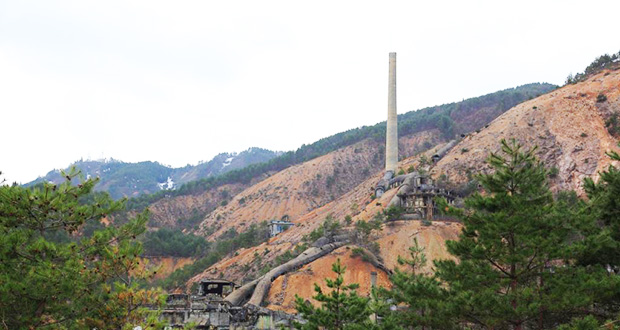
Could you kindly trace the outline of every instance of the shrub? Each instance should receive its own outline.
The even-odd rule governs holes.
[[[612,135],[614,135],[619,132],[620,128],[619,126],[618,115],[617,113],[614,113],[605,123],[609,133]]]
[[[607,98],[605,94],[601,93],[600,92],[597,96],[596,102],[601,103],[607,101]]]
[[[345,215],[345,222],[347,225],[351,225],[352,223],[352,219],[351,215],[347,215],[346,217]]]
[[[384,210],[383,213],[385,216],[386,220],[390,221],[391,220],[397,220],[401,217],[405,210],[404,208],[396,206],[391,206]]]
[[[551,178],[555,178],[557,177],[559,173],[559,169],[557,167],[553,167],[548,170],[548,176]]]

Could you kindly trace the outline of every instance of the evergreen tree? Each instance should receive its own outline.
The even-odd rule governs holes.
[[[141,246],[134,238],[145,230],[146,214],[142,214],[121,226],[111,225],[103,229],[95,230],[91,236],[81,236],[81,229],[87,221],[99,222],[105,217],[121,209],[124,203],[112,201],[107,195],[98,194],[93,201],[90,195],[97,180],[87,180],[77,185],[71,185],[78,173],[74,170],[67,174],[65,183],[58,185],[46,183],[39,188],[28,189],[17,186],[0,185],[0,329],[125,329],[140,325],[145,329],[152,329],[161,325],[147,306],[160,304],[163,297],[160,291],[139,289],[134,279],[141,274],[138,268]]]
[[[588,269],[604,269],[610,276],[603,277],[601,281],[608,287],[608,294],[600,295],[596,301],[595,308],[599,318],[606,318],[615,319],[616,323],[620,323],[620,192],[620,170],[610,165],[606,171],[600,173],[600,179],[596,184],[591,178],[586,178],[584,186],[589,198],[587,207],[588,215],[594,224],[590,229],[585,241],[586,245],[577,256],[580,265]],[[608,155],[613,160],[620,161],[620,154],[611,151]]]
[[[329,330],[360,329],[369,330],[375,327],[370,318],[372,311],[370,308],[370,298],[358,296],[356,292],[359,284],[351,284],[345,285],[343,278],[346,268],[342,266],[339,259],[332,265],[332,269],[336,274],[336,279],[325,279],[326,284],[332,291],[328,293],[324,293],[322,289],[316,284],[314,284],[316,295],[312,297],[322,305],[319,307],[315,307],[310,303],[297,295],[295,303],[297,311],[307,323],[296,323],[294,328],[304,330],[313,330],[324,329]]]
[[[594,240],[590,241],[588,254],[584,256],[582,261],[586,264],[598,264],[611,267],[618,273],[620,273],[620,170],[610,165],[606,171],[600,173],[600,179],[597,184],[590,178],[586,178],[584,186],[590,200],[590,204],[593,215],[602,229],[601,236]],[[607,154],[614,160],[620,161],[620,155],[615,152],[612,152]]]
[[[386,325],[394,325],[406,329],[425,329],[429,328],[440,329],[451,329],[455,326],[449,314],[450,310],[447,304],[448,293],[435,276],[425,274],[422,270],[426,263],[426,257],[424,253],[424,248],[420,247],[416,239],[414,245],[409,248],[410,260],[398,256],[398,264],[409,269],[409,271],[397,268],[391,278],[393,286],[390,290],[380,288],[380,293],[382,297],[398,308],[396,312],[383,312],[382,329]]]
[[[447,287],[455,322],[464,325],[473,325],[486,329],[498,329],[549,328],[566,321],[573,315],[586,311],[593,306],[597,294],[602,294],[611,287],[601,281],[603,273],[574,266],[574,252],[582,249],[579,228],[586,225],[582,216],[575,216],[573,208],[564,204],[555,202],[546,182],[547,172],[534,155],[535,148],[523,152],[519,143],[502,141],[502,154],[491,154],[488,161],[496,172],[477,178],[484,188],[485,194],[474,194],[465,201],[465,210],[450,209],[452,213],[459,215],[463,223],[463,230],[458,241],[447,241],[448,251],[459,260],[444,260],[435,263],[437,276]]]

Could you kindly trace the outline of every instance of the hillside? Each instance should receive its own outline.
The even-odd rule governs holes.
[[[484,161],[490,152],[499,149],[499,139],[515,137],[527,146],[538,145],[540,159],[548,166],[557,168],[552,184],[553,189],[580,189],[584,176],[597,177],[597,172],[611,163],[604,153],[611,149],[618,150],[617,139],[610,133],[616,133],[616,115],[619,111],[620,71],[605,71],[591,77],[583,82],[567,86],[518,105],[464,138],[443,158],[430,168],[432,175],[438,177],[445,173],[447,181],[455,184],[468,182],[470,176],[486,171]],[[379,199],[371,200],[372,190],[381,176],[381,166],[374,166],[377,170],[364,178],[359,175],[359,184],[333,200],[319,207],[304,204],[304,198],[287,205],[285,200],[296,194],[279,194],[275,191],[287,186],[293,187],[295,193],[307,192],[301,183],[321,173],[332,173],[334,165],[355,156],[347,147],[313,160],[277,173],[240,193],[233,201],[246,196],[251,203],[233,203],[216,209],[213,214],[221,214],[220,223],[210,215],[201,225],[199,232],[213,239],[229,227],[242,228],[250,223],[277,217],[288,211],[295,226],[259,246],[243,249],[207,268],[204,272],[193,277],[188,284],[205,277],[223,277],[242,282],[255,278],[264,272],[265,266],[274,267],[283,261],[277,257],[290,253],[304,242],[303,237],[320,226],[328,216],[341,221],[349,214],[353,221],[371,219],[378,211],[382,211],[396,191],[392,188]],[[329,264],[339,256],[348,267],[349,278],[360,281],[362,292],[368,292],[369,272],[379,272],[379,283],[386,276],[369,263],[349,256],[353,246],[346,246],[275,280],[268,294],[267,304],[272,309],[291,310],[294,293],[308,299],[312,293],[308,288],[310,283],[321,283]],[[397,221],[375,234],[374,239],[379,245],[378,256],[388,269],[394,269],[398,255],[406,255],[415,237],[423,248],[430,260],[448,257],[444,244],[445,240],[456,239],[460,229],[459,223],[435,221],[427,227],[416,221]],[[402,159],[400,168],[419,165],[420,155]],[[427,159],[440,147],[441,143],[424,153]],[[371,142],[362,142],[362,148],[371,148]],[[404,145],[408,137],[401,137],[400,146]],[[350,169],[354,174],[359,169]]]
[[[354,188],[367,179],[369,175],[381,170],[384,151],[381,145],[373,140],[368,139],[279,172],[239,193],[226,205],[218,208],[206,217],[200,226],[200,233],[212,239],[216,239],[226,231],[234,228],[239,233],[252,224],[257,224],[265,220],[281,219],[286,216],[290,219],[294,220],[336,199]],[[400,143],[404,148],[404,154],[410,156],[421,151],[423,141],[437,141],[439,137],[437,131],[425,132],[401,138]]]
[[[468,180],[467,174],[485,173],[488,169],[484,161],[490,152],[499,150],[498,140],[514,138],[528,147],[539,146],[538,157],[550,168],[556,168],[557,176],[550,182],[553,190],[575,190],[583,196],[583,178],[588,177],[598,178],[598,172],[609,166],[611,160],[604,153],[610,150],[619,150],[617,146],[618,128],[617,117],[620,112],[620,70],[606,70],[590,77],[585,81],[569,85],[537,98],[520,104],[491,122],[487,127],[466,137],[441,160],[433,170],[433,175],[438,177],[444,174],[454,183],[462,183]]]
[[[396,191],[392,189],[376,200],[371,199],[374,187],[382,175],[382,170],[378,170],[355,187],[335,200],[317,208],[313,209],[297,218],[291,217],[296,226],[256,247],[238,250],[235,255],[228,257],[208,268],[202,273],[194,277],[190,282],[197,281],[201,278],[219,276],[242,282],[255,277],[259,275],[262,267],[267,264],[276,265],[278,257],[304,241],[303,237],[321,225],[326,218],[330,216],[341,221],[348,215],[352,216],[353,221],[371,219],[377,212],[382,211]],[[375,237],[380,244],[381,255],[387,267],[395,267],[398,255],[395,251],[406,253],[414,238],[418,236],[418,241],[426,247],[429,259],[446,257],[446,253],[443,243],[446,239],[455,239],[459,231],[459,226],[455,224],[434,223],[430,226],[421,226],[419,222],[396,223],[392,226],[384,226],[384,230]],[[402,161],[417,165],[416,161],[412,157]],[[338,151],[324,157],[335,157]],[[310,162],[301,166],[315,167]],[[430,156],[434,150],[430,150],[425,153]],[[226,228],[236,225],[232,221]],[[320,282],[321,278],[317,276],[314,281]],[[282,177],[283,181],[287,176],[284,172]],[[358,272],[354,268],[350,272]],[[204,225],[210,220],[206,219]],[[205,229],[201,225],[201,231]]]
[[[295,151],[287,152],[264,163],[257,163],[244,168],[232,170],[224,174],[186,183],[176,189],[130,199],[127,207],[133,210],[140,210],[148,207],[152,214],[151,226],[157,227],[164,224],[190,230],[204,217],[230,216],[234,218],[240,213],[234,210],[234,204],[217,213],[212,213],[216,207],[228,202],[239,192],[278,172],[353,145],[360,143],[374,147],[359,150],[372,151],[374,154],[357,157],[358,160],[367,159],[361,163],[344,164],[344,168],[354,168],[355,174],[347,174],[342,178],[334,173],[334,168],[314,173],[315,177],[305,179],[308,185],[314,181],[319,188],[326,185],[328,178],[331,183],[328,190],[319,190],[305,189],[298,194],[310,196],[311,201],[302,202],[308,204],[297,211],[324,204],[345,192],[360,181],[347,183],[346,178],[354,176],[359,177],[360,171],[367,176],[382,167],[383,145],[385,134],[385,121],[371,126],[366,126],[339,133],[304,146]],[[432,147],[438,143],[459,134],[481,128],[487,123],[516,104],[553,90],[557,86],[535,83],[508,89],[455,103],[446,104],[405,113],[398,116],[401,157],[407,157],[415,153]],[[266,220],[293,214],[280,206],[280,210],[264,214],[255,214],[259,218]],[[215,228],[205,228],[203,232],[216,232]],[[408,136],[417,136],[421,138],[401,139]],[[373,157],[372,163],[368,163],[368,157]],[[319,198],[311,194],[319,194]]]
[[[259,148],[251,148],[239,153],[220,153],[208,162],[201,162],[197,165],[190,165],[180,168],[172,168],[156,162],[148,161],[136,163],[128,163],[112,159],[95,161],[89,160],[80,160],[68,166],[66,170],[73,166],[81,170],[85,178],[94,177],[100,177],[100,182],[96,187],[96,191],[106,191],[115,199],[126,197],[134,197],[144,194],[152,194],[164,190],[172,190],[188,182],[219,175],[234,170],[246,167],[252,164],[265,162],[279,155],[279,153]],[[60,170],[52,170],[44,176],[26,184],[23,186],[31,186],[43,182],[62,183],[64,179]]]

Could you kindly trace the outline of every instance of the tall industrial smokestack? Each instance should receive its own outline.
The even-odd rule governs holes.
[[[386,139],[386,172],[390,171],[394,174],[396,174],[398,159],[398,143],[397,120],[396,93],[396,52],[389,53],[389,71],[388,94],[388,113]]]

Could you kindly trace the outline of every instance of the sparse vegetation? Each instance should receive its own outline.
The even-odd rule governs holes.
[[[369,256],[365,249],[358,247],[356,247],[351,250],[351,257],[355,258],[357,257],[361,257],[361,258],[364,262],[368,262],[372,261],[371,256]]]
[[[398,220],[404,213],[405,212],[405,208],[397,206],[391,206],[383,210],[382,217],[383,220],[386,221]],[[376,219],[379,216],[375,216]]]
[[[578,73],[574,75],[570,74],[567,78],[565,84],[574,84],[579,82],[584,81],[590,76],[600,72],[605,69],[611,68],[619,63],[620,63],[620,52],[611,55],[605,54],[596,58],[591,64],[587,66],[583,73]]]
[[[606,120],[605,124],[609,133],[615,136],[620,133],[620,123],[618,119],[618,113],[613,113],[608,120]]]
[[[329,215],[319,227],[315,229],[309,234],[303,236],[302,240],[305,242],[312,243],[322,237],[332,237],[340,233],[341,229],[341,224],[330,215]]]

